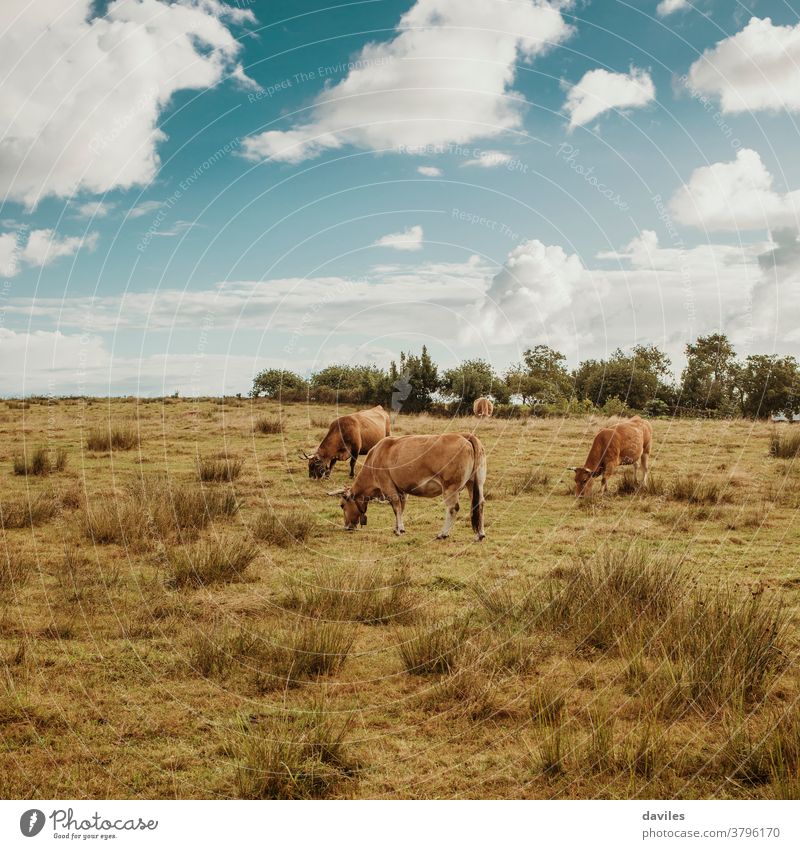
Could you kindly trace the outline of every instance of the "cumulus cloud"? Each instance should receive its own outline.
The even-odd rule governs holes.
[[[719,42],[691,66],[688,76],[690,90],[719,98],[722,111],[728,113],[762,110],[783,111],[800,111],[800,24],[781,26],[773,24],[770,18],[753,17],[740,32]]]
[[[79,218],[103,218],[108,216],[114,209],[114,204],[106,201],[86,201],[72,204],[72,216]]]
[[[488,150],[479,152],[477,157],[468,160],[462,164],[462,167],[476,166],[486,168],[492,168],[506,165],[513,161],[510,154],[497,150]]]
[[[401,18],[392,41],[367,44],[353,61],[348,75],[336,85],[326,87],[310,107],[309,117],[286,130],[271,130],[247,139],[242,146],[245,155],[254,160],[268,158],[295,163],[348,144],[374,150],[417,151],[430,147],[464,143],[478,138],[495,136],[521,125],[521,100],[512,89],[518,62],[530,60],[568,37],[572,30],[559,12],[560,3],[543,0],[519,0],[513,3],[490,0],[471,4],[458,0],[418,0]]]
[[[655,87],[648,71],[632,67],[629,74],[612,72],[599,68],[587,72],[578,83],[570,89],[564,108],[570,117],[570,129],[587,124],[606,111],[638,107],[646,105],[655,99]]]
[[[215,87],[227,74],[246,83],[247,79],[236,59],[241,47],[227,26],[254,20],[251,12],[233,8],[217,0],[178,0],[172,4],[156,0],[116,0],[99,16],[93,0],[78,0],[65,4],[59,0],[5,0],[0,7],[0,153],[0,193],[33,207],[45,195],[68,196],[80,190],[98,193],[147,183],[155,176],[159,163],[156,147],[167,136],[157,125],[160,112],[178,90]]]
[[[437,177],[442,175],[442,171],[440,168],[433,166],[420,166],[416,169],[418,173],[424,176],[431,177]]]
[[[656,11],[659,16],[667,16],[675,12],[684,10],[689,8],[690,4],[689,0],[661,0],[657,7]]]
[[[800,221],[800,190],[780,193],[773,188],[773,178],[756,151],[744,148],[738,151],[736,159],[730,162],[720,162],[698,168],[692,174],[687,184],[675,193],[670,202],[670,207],[677,220],[682,224],[714,231],[733,231],[770,228],[796,227]]]
[[[414,225],[401,232],[388,234],[380,238],[374,242],[374,246],[391,248],[401,251],[417,251],[422,249],[423,245],[423,228],[419,225]]]
[[[13,277],[24,267],[43,267],[62,257],[71,256],[84,247],[90,251],[95,249],[99,235],[95,231],[79,237],[58,237],[52,229],[37,229],[30,231],[24,230],[0,234],[0,273],[7,277]]]

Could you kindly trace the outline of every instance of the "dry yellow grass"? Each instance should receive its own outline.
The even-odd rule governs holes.
[[[487,540],[475,544],[463,511],[449,541],[435,541],[444,509],[438,500],[409,499],[404,538],[393,537],[391,508],[374,503],[367,528],[345,534],[337,501],[324,492],[348,481],[342,465],[328,482],[311,481],[297,451],[316,443],[322,423],[350,410],[266,402],[168,399],[144,403],[127,400],[0,404],[0,502],[7,520],[0,533],[0,797],[233,797],[237,796],[478,797],[772,797],[796,794],[798,786],[798,622],[800,618],[800,460],[770,457],[771,426],[746,422],[655,421],[653,468],[660,484],[645,491],[613,480],[609,497],[575,502],[566,466],[581,462],[600,419],[482,421],[399,416],[396,433],[476,429],[488,450]],[[88,451],[84,436],[112,420],[130,422],[139,439],[137,451]],[[234,582],[175,581],[169,566],[213,549],[220,573],[242,576]],[[13,473],[27,445],[66,452],[67,464],[46,477]],[[242,471],[232,479],[198,480],[197,457],[236,456]],[[731,652],[730,614],[752,641],[753,654]],[[599,613],[563,594],[569,587],[591,599],[595,586],[608,609]],[[87,532],[87,516],[113,518],[108,540]],[[721,643],[695,623],[720,617]],[[726,670],[710,688],[696,679],[712,667]],[[258,420],[281,421],[273,434],[253,428]],[[426,674],[409,674],[410,666],[426,660]],[[646,552],[639,565],[618,553]],[[736,688],[739,669],[746,669],[749,684]],[[60,506],[38,516],[43,500]],[[235,555],[248,551],[246,574]],[[284,748],[297,763],[288,773]]]

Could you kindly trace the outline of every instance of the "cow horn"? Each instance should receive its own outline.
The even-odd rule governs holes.
[[[306,460],[311,459],[311,455],[309,455],[306,451],[302,450],[299,453],[301,458]]]
[[[343,487],[339,489],[334,491],[330,491],[326,493],[326,495],[331,496],[337,496],[342,495],[345,491],[346,488]]]
[[[573,472],[578,470],[578,467],[566,467],[568,471],[573,471]]]

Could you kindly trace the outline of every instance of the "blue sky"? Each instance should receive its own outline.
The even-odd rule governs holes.
[[[378,362],[426,343],[446,366],[468,356],[486,356],[502,370],[531,345],[546,341],[576,361],[642,342],[662,345],[680,368],[682,345],[699,333],[725,330],[743,351],[798,353],[799,288],[797,115],[800,110],[800,32],[797,3],[658,0],[552,2],[493,0],[477,5],[441,0],[341,3],[130,0],[108,3],[9,0],[0,10],[0,283],[0,393],[191,394],[247,392],[254,372],[269,365],[306,372],[332,362]]]

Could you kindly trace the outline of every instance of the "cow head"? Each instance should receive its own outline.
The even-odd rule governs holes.
[[[341,495],[340,505],[343,511],[344,519],[344,528],[348,531],[354,531],[360,526],[367,524],[367,514],[368,499],[362,496],[357,497],[352,494],[351,489],[349,487],[329,493],[331,495]]]
[[[588,496],[591,492],[593,482],[593,478],[597,476],[600,472],[593,472],[589,469],[585,467],[568,467],[569,471],[574,471],[575,475],[575,494],[577,497]]]
[[[316,454],[310,455],[302,451],[301,456],[308,461],[308,468],[309,478],[314,479],[319,479],[328,478],[331,472],[330,463],[325,461]]]

